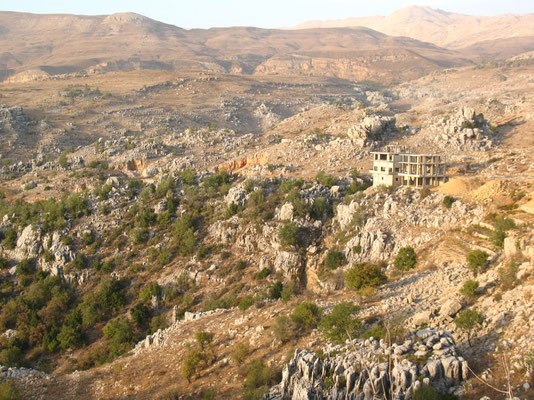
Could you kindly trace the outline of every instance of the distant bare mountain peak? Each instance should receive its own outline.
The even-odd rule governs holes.
[[[293,29],[312,28],[322,28],[364,26],[391,36],[406,36],[419,40],[433,43],[441,47],[458,50],[471,57],[493,57],[504,58],[534,49],[534,19],[534,14],[525,14],[519,15],[507,14],[492,16],[474,16],[450,12],[425,6],[408,6],[395,11],[388,16],[379,16],[348,18],[339,20],[303,22]],[[514,42],[513,38],[519,38]]]

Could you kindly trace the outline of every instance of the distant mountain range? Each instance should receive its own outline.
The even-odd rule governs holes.
[[[441,47],[460,51],[466,55],[486,57],[508,57],[524,52],[534,50],[534,14],[513,15],[509,14],[493,16],[474,16],[448,12],[423,6],[410,6],[398,10],[387,16],[378,16],[321,21],[308,21],[291,28],[300,29],[346,27],[366,27],[393,36],[403,36],[422,41],[429,42]]]
[[[90,72],[137,69],[209,70],[240,74],[320,75],[350,79],[384,81],[414,79],[437,69],[470,64],[478,56],[510,56],[534,49],[534,15],[487,17],[474,17],[448,13],[426,7],[410,7],[398,11],[387,17],[375,17],[319,22],[310,22],[300,25],[298,29],[283,30],[242,27],[187,30],[132,13],[123,13],[104,16],[49,15],[9,12],[0,12],[0,80],[18,81],[84,70]]]

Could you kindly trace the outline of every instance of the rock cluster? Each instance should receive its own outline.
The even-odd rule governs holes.
[[[367,116],[363,118],[359,125],[354,125],[348,129],[347,134],[350,138],[356,140],[360,146],[372,146],[386,139],[395,133],[397,129],[396,126],[396,121],[395,117],[389,117],[377,115],[373,115],[371,116]]]
[[[369,339],[348,341],[344,346],[327,346],[324,358],[307,350],[298,350],[283,370],[281,384],[270,393],[279,392],[281,396],[272,395],[268,398],[276,398],[297,400],[316,399],[344,399],[367,400],[380,399],[384,396],[398,400],[410,399],[414,391],[425,384],[432,386],[441,393],[452,393],[461,391],[459,384],[468,377],[468,365],[464,358],[460,356],[450,332],[441,330],[421,330],[411,334],[403,344],[388,345],[384,340]]]
[[[493,147],[491,126],[482,114],[477,114],[474,109],[468,108],[462,108],[455,114],[447,118],[437,118],[431,121],[430,125],[430,129],[435,132],[434,141],[442,147],[446,149],[458,151],[480,151],[487,150]]]

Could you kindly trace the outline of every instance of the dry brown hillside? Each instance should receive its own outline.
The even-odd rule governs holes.
[[[104,16],[42,15],[8,12],[1,12],[0,17],[0,49],[0,78],[20,81],[86,69],[99,72],[114,70],[149,69],[168,70],[200,70],[252,74],[326,75],[358,80],[369,79],[387,81],[395,79],[413,79],[434,70],[469,63],[462,55],[408,38],[394,38],[366,28],[344,28],[285,31],[243,27],[186,30],[131,13],[116,14]]]

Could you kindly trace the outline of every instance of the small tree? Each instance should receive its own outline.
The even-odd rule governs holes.
[[[316,327],[322,315],[322,309],[318,307],[315,303],[309,302],[303,302],[296,307],[291,315],[291,320],[295,323],[296,327],[304,332],[306,332]]]
[[[335,306],[330,314],[326,316],[320,321],[319,326],[323,334],[327,339],[337,343],[343,343],[347,338],[352,338],[356,331],[362,328],[362,326],[360,321],[354,314],[360,309],[351,302],[343,302]]]
[[[415,267],[417,260],[416,254],[414,250],[411,246],[407,246],[400,249],[394,261],[394,265],[396,269],[403,271],[407,271]]]
[[[274,337],[282,343],[286,343],[292,338],[295,327],[294,323],[292,321],[290,317],[283,315],[285,316],[278,316],[275,321],[273,328],[273,333]]]
[[[349,289],[358,290],[369,286],[374,287],[379,285],[387,279],[378,265],[370,263],[357,263],[345,273],[345,281],[346,285]]]
[[[186,355],[184,361],[182,365],[182,374],[188,381],[190,383],[192,378],[201,370],[201,365],[205,364],[206,358],[206,354],[202,351],[198,349],[194,349],[189,351]]]
[[[233,350],[231,354],[231,357],[233,361],[237,366],[241,366],[243,364],[250,353],[250,346],[248,342],[240,342],[235,345]]]
[[[471,346],[471,342],[470,340],[472,331],[477,327],[482,325],[484,318],[477,310],[467,309],[460,312],[458,316],[453,320],[457,328],[467,333],[469,346]]]
[[[195,339],[202,350],[204,351],[208,348],[212,346],[212,343],[214,338],[214,334],[209,332],[204,331],[200,331],[195,333]]]
[[[279,232],[278,236],[280,243],[284,246],[297,246],[298,242],[299,227],[293,222],[288,222],[282,226]]]
[[[488,255],[486,252],[479,250],[474,250],[466,254],[466,259],[468,266],[474,273],[476,275],[481,272],[481,268],[485,265],[488,259]]]

